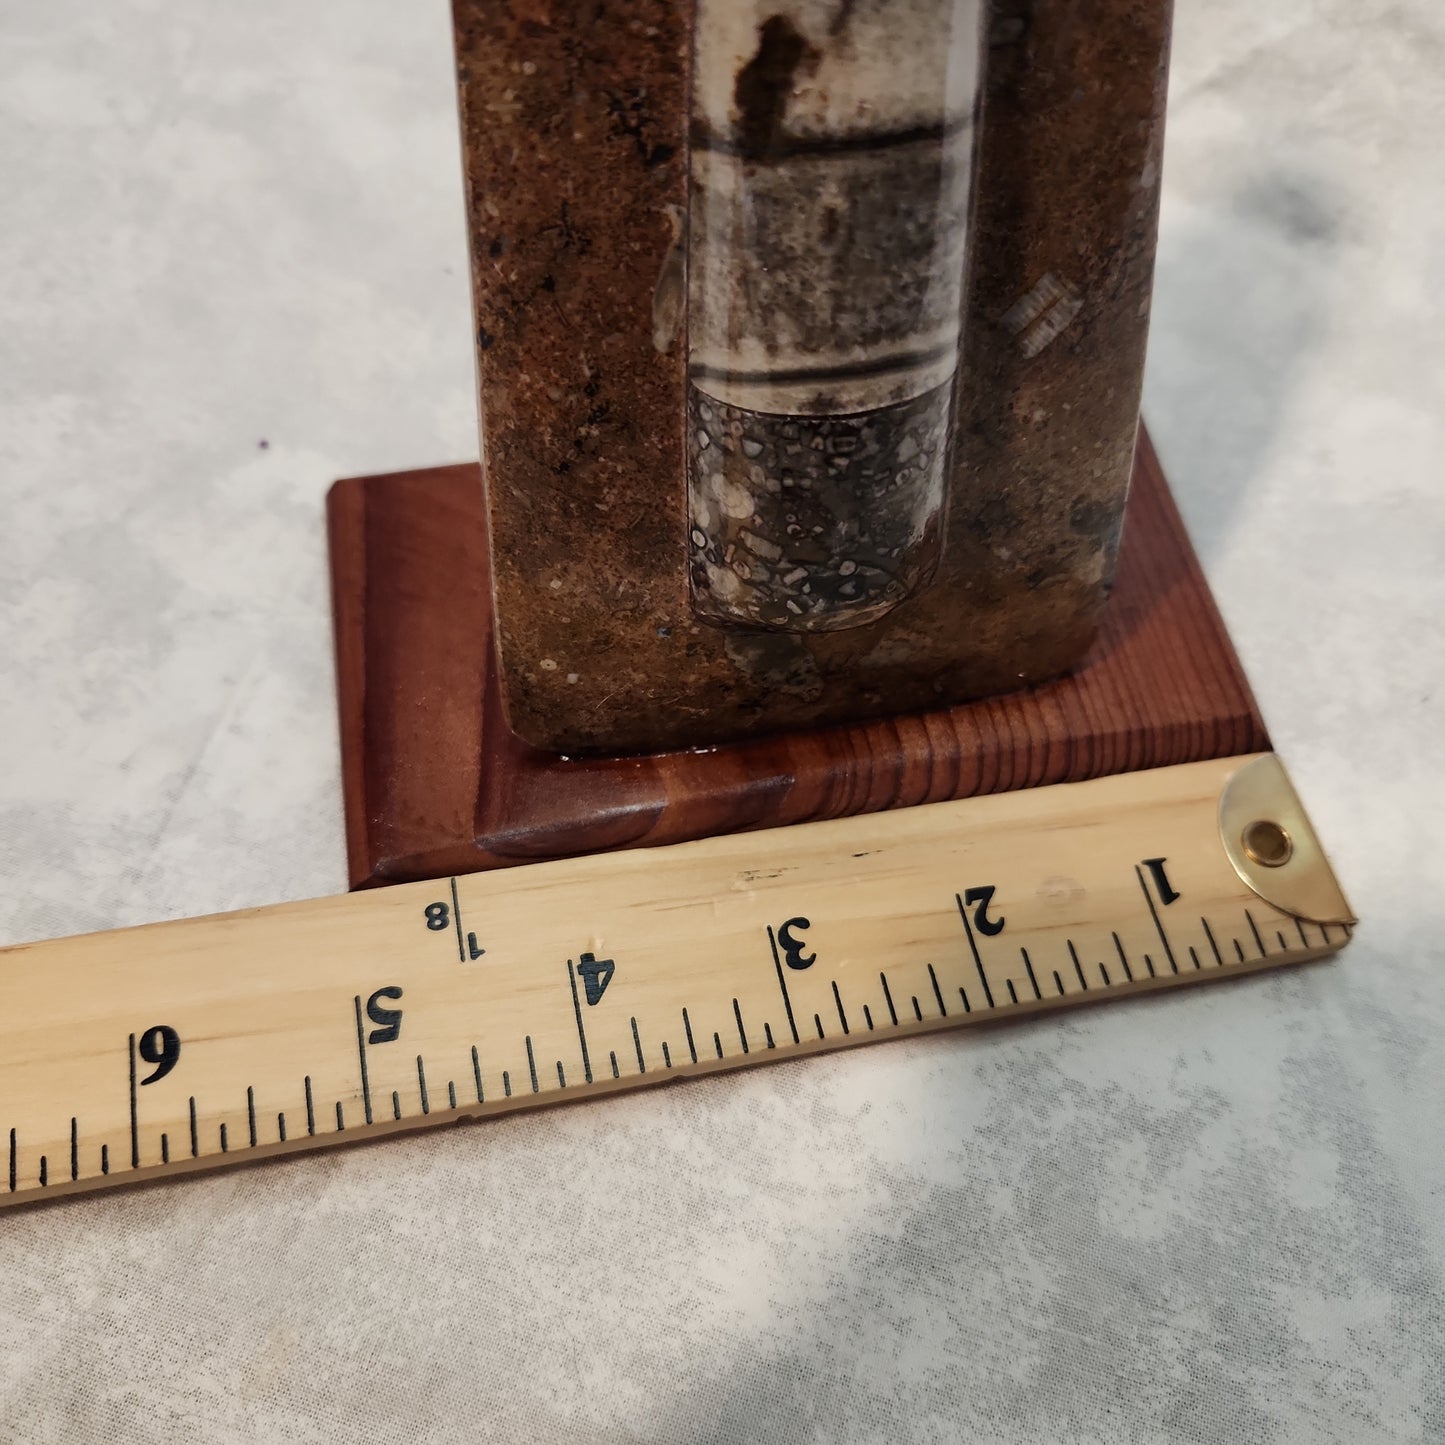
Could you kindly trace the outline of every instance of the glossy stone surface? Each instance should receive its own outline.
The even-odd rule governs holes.
[[[750,196],[783,191],[800,142],[821,145],[843,124],[837,106],[811,110],[810,74],[845,76],[851,47],[883,32],[881,0],[730,10],[757,43],[728,79],[703,46],[711,1],[608,0],[567,7],[547,0],[454,0],[473,255],[484,450],[506,712],[528,742],[564,752],[671,748],[939,705],[1008,689],[1066,671],[1088,649],[1111,583],[1135,431],[1155,239],[1169,10],[1167,0],[1107,0],[1091,7],[1086,21],[1061,0],[992,6],[984,45],[971,223],[939,226],[939,256],[957,246],[962,282],[961,324],[914,306],[889,336],[834,329],[854,360],[912,328],[939,332],[932,387],[823,403],[809,381],[783,405],[766,388],[727,393],[730,373],[796,371],[815,365],[818,350],[800,312],[788,337],[709,320],[762,314],[725,285],[698,289],[708,267],[757,293],[689,224],[702,210],[697,191],[748,152]],[[780,458],[752,471],[740,461],[717,471],[697,464],[734,424],[737,457],[753,464],[809,428],[825,459],[830,437],[862,442],[868,424],[839,417],[881,411],[872,424],[872,463],[852,459],[793,473],[795,481],[835,479],[806,509],[781,502]],[[966,83],[918,85],[932,109],[884,126],[930,126],[934,177],[957,163],[949,143]],[[971,5],[902,7],[947,32]],[[822,258],[818,294],[848,295],[837,283],[845,254]],[[900,488],[902,450],[917,444],[924,459]],[[895,427],[885,407],[934,408]],[[806,279],[806,266],[770,284],[773,297]],[[779,361],[784,344],[807,354],[802,369]],[[719,346],[760,363],[717,365]],[[931,183],[936,214],[957,186]]]

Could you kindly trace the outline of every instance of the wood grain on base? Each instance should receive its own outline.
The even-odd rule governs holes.
[[[939,712],[734,744],[707,751],[568,760],[530,748],[506,728],[491,645],[490,591],[480,470],[471,464],[339,481],[328,500],[349,868],[353,887],[454,874],[604,850],[652,845],[1255,752],[1269,747],[1263,723],[1148,440],[1141,432],[1117,581],[1098,641],[1081,669],[1053,683]]]

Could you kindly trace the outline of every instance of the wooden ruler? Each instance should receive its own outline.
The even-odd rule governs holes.
[[[1261,754],[680,845],[577,859],[0,950],[0,1203],[28,1201],[783,1058],[1317,958],[1348,942],[1354,920],[1285,775],[1274,756]]]

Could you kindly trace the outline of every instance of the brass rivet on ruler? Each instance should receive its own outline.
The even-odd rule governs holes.
[[[1258,819],[1248,824],[1243,833],[1242,840],[1244,851],[1250,860],[1262,866],[1272,868],[1280,867],[1287,863],[1293,854],[1294,846],[1288,831],[1279,824],[1268,819]]]

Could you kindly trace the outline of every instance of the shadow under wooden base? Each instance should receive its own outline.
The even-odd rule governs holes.
[[[1075,673],[1050,684],[938,712],[736,743],[707,751],[570,760],[532,749],[505,726],[493,654],[485,520],[479,466],[467,464],[338,481],[328,501],[349,871],[352,887],[436,877],[604,850],[653,845],[1252,752],[1269,746],[1263,724],[1147,437],[1141,434],[1116,585],[1097,644]]]

